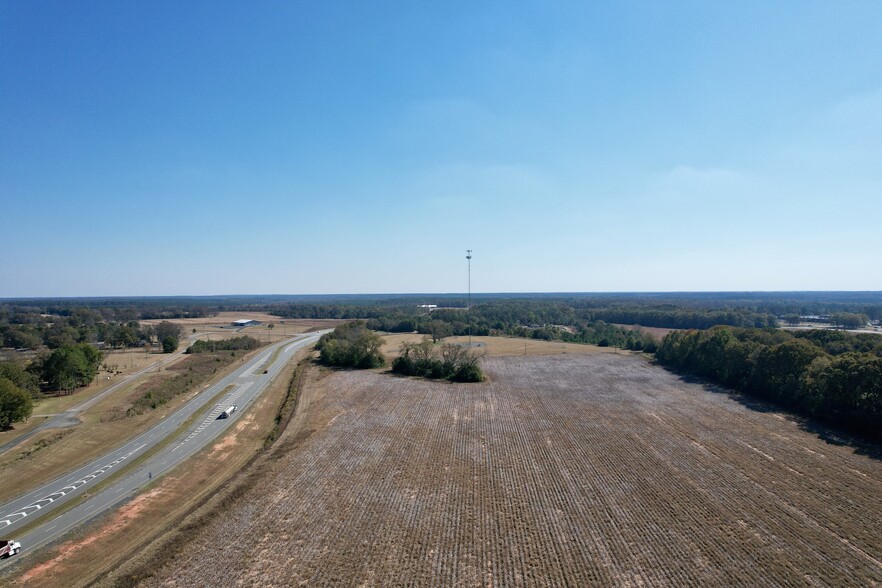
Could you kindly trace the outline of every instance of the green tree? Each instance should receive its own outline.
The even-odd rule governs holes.
[[[401,344],[399,356],[393,361],[392,371],[403,375],[418,376],[435,379],[445,378],[456,382],[478,382],[483,381],[483,373],[478,363],[482,356],[477,354],[463,346],[454,344],[445,344],[441,346],[440,353],[427,336],[419,343],[411,343],[405,342]]]
[[[791,405],[800,404],[800,383],[803,373],[815,359],[824,355],[823,350],[803,339],[794,339],[763,349],[757,356],[752,375],[754,384],[766,397]]]
[[[30,394],[20,389],[10,380],[4,377],[0,377],[0,430],[7,430],[14,422],[23,422],[27,420],[32,413],[33,407],[33,400]]]
[[[319,361],[325,365],[342,367],[369,368],[382,367],[385,363],[385,359],[381,352],[382,340],[379,336],[368,329],[364,321],[356,321],[339,326],[332,332],[322,336],[316,346],[320,353]]]
[[[857,329],[866,325],[869,319],[865,314],[851,313],[835,313],[831,315],[831,322],[837,326],[848,329]]]
[[[179,340],[171,336],[167,336],[162,339],[161,344],[163,354],[164,353],[173,353],[178,348],[179,344]]]
[[[41,341],[40,337],[24,328],[9,327],[3,334],[3,342],[5,347],[19,348],[36,349],[41,345]]]
[[[182,330],[181,326],[167,321],[161,321],[154,329],[154,334],[162,346],[163,353],[172,353],[178,348],[182,334]]]
[[[424,332],[432,337],[432,341],[435,343],[444,338],[452,335],[453,331],[450,324],[441,320],[432,320],[427,323],[424,328]]]
[[[44,333],[43,341],[51,349],[57,349],[64,346],[70,346],[76,344],[80,334],[78,330],[69,325],[60,322],[55,324]]]
[[[10,361],[6,362],[0,362],[0,378],[8,378],[16,387],[32,396],[36,396],[39,392],[39,378],[33,373],[23,368],[18,362]]]
[[[815,370],[817,389],[813,395],[817,400],[819,412],[843,424],[878,433],[882,428],[882,358],[856,353],[847,353],[821,365]]]
[[[65,346],[53,351],[43,363],[42,368],[43,377],[47,382],[50,389],[69,392],[80,386],[84,386],[90,383],[97,373],[97,369],[101,362],[102,354],[95,348],[88,344],[83,343],[72,346]]]

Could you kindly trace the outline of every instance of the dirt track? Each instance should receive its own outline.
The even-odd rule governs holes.
[[[315,395],[302,426],[280,442],[286,450],[260,485],[262,492],[245,497],[196,534],[175,561],[146,583],[158,586],[252,585],[373,586],[870,586],[882,584],[882,462],[856,454],[849,447],[828,444],[777,413],[754,411],[723,394],[710,392],[629,355],[598,354],[573,356],[488,358],[485,368],[492,381],[478,385],[461,385],[396,378],[380,373],[335,372],[312,383]]]

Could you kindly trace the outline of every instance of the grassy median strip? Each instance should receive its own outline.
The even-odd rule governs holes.
[[[279,345],[267,360],[259,367],[255,371],[259,373],[273,365],[282,351],[287,345]]]
[[[72,509],[101,491],[155,455],[170,444],[192,425],[199,417],[205,415],[226,394],[235,387],[235,383],[227,386],[213,396],[207,405],[210,409],[206,411],[198,411],[192,415],[161,441],[144,453],[111,474],[86,492],[56,509],[48,512],[15,531],[19,535],[25,535],[40,526],[45,518],[57,517]]]

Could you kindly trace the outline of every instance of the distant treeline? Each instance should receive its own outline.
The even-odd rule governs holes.
[[[535,308],[527,308],[533,305],[520,303],[501,302],[484,304],[473,307],[470,314],[464,309],[441,309],[419,316],[410,316],[395,314],[369,319],[366,324],[373,330],[392,332],[415,332],[431,336],[435,341],[451,336],[465,336],[471,334],[477,336],[510,336],[544,340],[557,340],[576,343],[584,343],[638,350],[654,351],[658,341],[649,333],[625,328],[599,321],[592,322],[580,319],[572,310],[558,305],[539,305]]]
[[[594,320],[603,320],[607,322],[627,324],[637,324],[645,326],[684,329],[705,329],[717,325],[762,328],[778,326],[774,315],[741,308],[717,310],[705,309],[694,309],[668,306],[650,307],[621,306],[592,309],[583,314]]]
[[[560,338],[557,331],[547,328],[554,325],[579,329],[600,322],[670,328],[706,328],[720,324],[745,327],[764,327],[777,326],[775,316],[746,309],[719,309],[693,308],[671,305],[633,305],[595,306],[592,300],[510,299],[482,302],[474,305],[469,315],[465,314],[465,308],[439,308],[429,312],[414,305],[400,306],[330,304],[293,304],[274,310],[278,315],[287,318],[302,318],[369,319],[369,328],[394,332],[418,332],[432,334],[427,324],[437,320],[447,324],[453,335],[465,334],[471,320],[472,333],[476,335],[503,335],[534,336],[538,338]],[[628,339],[624,332],[614,338],[623,342]],[[524,327],[533,330],[534,334],[526,334]],[[605,332],[600,338],[611,338]]]
[[[683,372],[694,374],[753,396],[780,404],[800,413],[840,426],[878,441],[882,440],[882,337],[871,334],[850,334],[839,331],[813,330],[794,334],[776,329],[743,329],[728,327],[716,327],[709,330],[671,332],[663,338],[655,357],[662,363]]]
[[[190,354],[228,350],[251,350],[256,349],[262,345],[260,341],[249,336],[242,336],[229,339],[219,340],[197,340],[187,349],[185,353]]]
[[[291,304],[273,308],[272,313],[283,318],[316,319],[356,319],[379,318],[394,312],[402,312],[409,311],[416,315],[415,305],[404,307],[377,305],[345,304],[328,303],[330,304]]]
[[[41,345],[56,348],[65,344],[105,341],[111,347],[137,346],[150,339],[150,334],[138,325],[140,320],[203,317],[226,311],[267,311],[284,318],[377,319],[387,323],[391,318],[423,322],[427,311],[418,307],[423,304],[436,305],[440,308],[466,308],[466,296],[459,294],[398,294],[378,295],[150,297],[25,299],[0,301],[0,346],[33,349]],[[819,315],[864,315],[871,320],[882,320],[882,292],[720,292],[715,293],[594,293],[472,294],[472,319],[487,319],[472,327],[503,334],[515,327],[558,325],[573,327],[598,322],[630,324],[667,328],[706,328],[719,324],[743,327],[776,327],[776,317]],[[456,321],[440,318],[449,324]]]
[[[14,348],[37,349],[43,346],[52,349],[83,343],[95,344],[102,341],[107,347],[119,348],[161,344],[167,336],[180,337],[179,329],[171,329],[171,324],[165,321],[156,326],[142,326],[134,317],[149,318],[134,308],[120,308],[56,307],[50,305],[39,307],[23,307],[8,305],[0,305],[0,346]],[[174,315],[173,310],[158,313],[158,315]]]

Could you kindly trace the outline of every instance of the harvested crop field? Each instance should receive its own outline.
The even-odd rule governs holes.
[[[251,494],[240,497],[186,540],[169,564],[146,572],[145,584],[153,586],[786,586],[873,586],[882,584],[882,463],[844,446],[829,444],[779,414],[750,409],[731,397],[682,380],[634,355],[595,354],[536,357],[489,357],[484,364],[490,382],[462,385],[394,377],[378,372],[313,372],[304,419],[281,438],[275,459]]]

